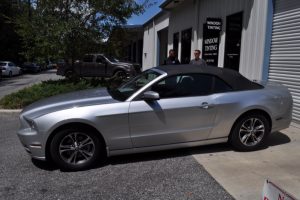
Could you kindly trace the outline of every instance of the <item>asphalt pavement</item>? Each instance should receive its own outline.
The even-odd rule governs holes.
[[[136,199],[140,200],[149,199],[163,200],[174,199],[195,199],[199,200],[204,199],[233,199],[207,172],[190,154],[198,148],[176,150],[142,154],[121,156],[109,158],[104,165],[86,171],[76,172],[64,172],[58,169],[50,163],[32,161],[23,148],[18,139],[16,133],[19,125],[17,113],[0,113],[0,154],[1,158],[0,167],[0,199],[52,199],[127,199]],[[207,147],[199,147],[201,151]]]
[[[11,78],[5,77],[4,76],[0,82],[0,99],[6,95],[32,85],[47,80],[55,80],[63,78],[62,76],[57,76],[56,73],[56,69],[53,69],[49,70],[34,74],[24,74],[19,76],[15,76]]]

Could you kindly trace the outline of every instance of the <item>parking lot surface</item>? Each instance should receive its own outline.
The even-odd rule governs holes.
[[[291,125],[290,128],[271,134],[268,139],[267,143],[260,151],[246,152],[237,152],[228,147],[219,145],[218,149],[211,146],[206,148],[206,151],[199,152],[195,152],[194,156],[215,179],[236,199],[246,200],[261,199],[264,182],[267,179],[275,183],[290,194],[300,200],[300,133],[300,128]]]
[[[233,199],[206,171],[191,155],[191,149],[185,149],[134,155],[120,156],[111,158],[103,165],[90,170],[78,172],[65,172],[61,171],[54,166],[43,162],[32,162],[18,140],[16,132],[19,125],[17,113],[0,113],[0,153],[1,157],[0,168],[0,199],[98,199],[155,199],[159,200],[178,199],[195,199],[199,200],[204,199]],[[199,147],[199,151],[203,151],[206,147]],[[195,147],[192,151],[198,151]]]
[[[35,74],[24,74],[19,76],[15,76],[11,78],[5,77],[0,81],[0,99],[6,95],[17,91],[21,89],[46,80],[55,80],[63,78],[62,76],[57,76],[56,73],[56,69],[52,69],[52,70],[43,71],[43,72]]]

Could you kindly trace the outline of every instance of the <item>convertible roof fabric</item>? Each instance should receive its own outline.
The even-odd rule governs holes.
[[[208,74],[216,76],[220,78],[230,85],[231,86],[233,90],[245,90],[260,89],[264,87],[262,86],[249,80],[236,71],[229,69],[216,67],[212,66],[208,66],[188,65],[162,65],[164,66],[159,66],[155,68],[165,72],[170,76],[184,74],[190,74],[195,73]]]

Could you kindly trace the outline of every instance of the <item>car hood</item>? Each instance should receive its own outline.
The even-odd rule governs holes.
[[[134,66],[130,63],[120,62],[114,62],[113,64],[117,66],[122,66],[127,67]]]
[[[72,108],[77,107],[106,104],[115,103],[119,102],[111,97],[107,90],[102,88],[103,89],[93,89],[85,90],[63,94],[44,99],[36,102],[24,108],[21,115],[25,116],[29,118],[34,118],[53,112]]]

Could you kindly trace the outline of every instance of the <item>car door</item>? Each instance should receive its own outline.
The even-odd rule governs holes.
[[[19,71],[18,73],[18,69],[17,66],[13,63],[9,63],[11,64],[12,72],[13,70],[13,75],[18,75]]]
[[[190,142],[207,139],[214,125],[214,121],[216,113],[216,109],[214,105],[214,97],[211,93],[212,87],[212,78],[210,75],[194,74],[188,75],[181,75],[169,77],[153,85],[149,90],[151,90],[159,93],[161,99],[154,101],[145,101],[139,98],[131,102],[129,110],[129,115],[130,131],[133,144],[134,147],[142,147]]]
[[[94,63],[93,61],[94,55],[85,55],[83,59],[83,63],[81,63],[80,70],[80,75],[83,76],[92,76],[93,74],[93,70],[94,66],[93,68]]]
[[[15,71],[13,63],[9,62],[8,63],[8,73],[11,72],[13,76],[14,74],[15,76]]]
[[[106,67],[107,63],[104,57],[100,55],[99,54],[96,58],[96,62],[94,68],[93,67],[94,73],[97,76],[105,76],[106,74]]]

